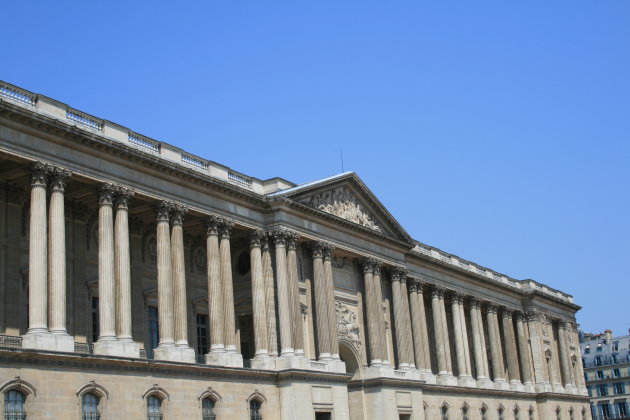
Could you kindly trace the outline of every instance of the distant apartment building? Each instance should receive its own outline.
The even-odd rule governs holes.
[[[599,334],[580,333],[580,343],[587,388],[590,396],[593,419],[630,419],[630,335],[613,337],[611,329]]]

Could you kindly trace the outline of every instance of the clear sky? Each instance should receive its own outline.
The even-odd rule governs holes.
[[[340,152],[343,148],[344,169],[355,171],[414,238],[519,279],[532,278],[573,295],[582,308],[577,318],[587,332],[612,328],[615,334],[626,334],[630,325],[630,189],[630,1],[492,1],[376,2],[364,1],[272,2],[79,2],[11,1],[2,5],[0,79],[70,104],[77,108],[261,179],[279,176],[299,184],[341,172]]]

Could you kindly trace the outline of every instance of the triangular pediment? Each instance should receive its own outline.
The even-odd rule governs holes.
[[[412,240],[407,233],[353,171],[328,178],[304,184],[272,194],[272,196],[287,198],[299,204],[346,221],[365,229],[387,236],[393,239],[411,244]]]

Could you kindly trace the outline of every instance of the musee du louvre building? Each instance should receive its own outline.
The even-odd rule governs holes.
[[[576,305],[571,296],[532,280],[517,280],[412,239],[353,172],[300,185],[278,178],[259,180],[55,101],[0,81],[0,410],[5,419],[164,419],[365,420],[434,419],[576,420],[591,419],[575,324]]]

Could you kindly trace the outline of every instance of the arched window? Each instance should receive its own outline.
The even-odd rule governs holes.
[[[574,420],[575,419],[574,414],[574,409],[571,407],[569,411],[569,416],[570,420]]]
[[[557,420],[561,420],[561,411],[560,407],[557,407],[556,410],[556,418]]]
[[[162,414],[161,410],[162,400],[158,396],[154,395],[150,395],[147,399],[147,420],[162,420]]]
[[[514,410],[514,420],[519,420],[519,411],[520,411],[518,407],[515,407]]]
[[[203,399],[202,404],[202,420],[215,420],[216,416],[214,412],[215,404],[214,400],[208,397],[207,397]]]
[[[448,406],[446,403],[441,406],[440,411],[441,416],[441,420],[448,420]]]
[[[26,420],[26,414],[24,406],[26,398],[25,394],[17,390],[13,389],[6,392],[5,391],[4,411],[4,420]]]
[[[462,408],[462,420],[469,420],[469,415],[468,417],[469,409],[467,405],[464,405]]]
[[[88,392],[82,395],[81,400],[82,420],[100,420],[99,405],[100,398],[93,393]]]
[[[534,411],[533,407],[530,407],[528,411],[529,420],[534,420]]]
[[[250,420],[262,420],[261,411],[261,402],[255,399],[251,399],[250,402]]]
[[[505,411],[503,407],[501,406],[500,406],[497,411],[498,411],[498,420],[504,420],[504,411]]]
[[[483,404],[480,410],[481,416],[481,420],[487,420],[487,407],[484,405]]]

